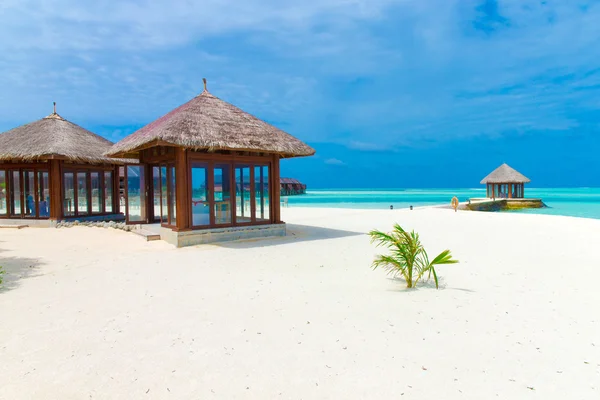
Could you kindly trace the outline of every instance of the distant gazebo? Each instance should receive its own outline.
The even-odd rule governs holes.
[[[307,185],[302,183],[296,179],[292,178],[288,178],[282,177],[281,179],[280,177],[281,196],[300,195],[306,193]]]
[[[480,183],[486,185],[487,191],[486,197],[495,199],[496,198],[524,198],[524,184],[530,182],[530,180],[522,174],[504,163],[483,179]]]
[[[74,219],[123,219],[118,198],[118,166],[127,161],[107,157],[103,155],[111,147],[113,143],[65,119],[56,113],[56,103],[53,113],[37,121],[20,126],[0,134],[0,224],[29,220],[28,224],[42,225],[51,221]],[[37,222],[30,220],[42,220]]]

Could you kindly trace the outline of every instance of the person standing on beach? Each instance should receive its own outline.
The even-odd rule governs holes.
[[[455,196],[454,196],[451,201],[451,204],[455,211],[456,213],[459,203],[459,201],[457,197]]]

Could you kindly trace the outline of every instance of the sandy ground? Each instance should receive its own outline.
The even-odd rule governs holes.
[[[0,263],[8,271],[4,287],[0,292],[0,399],[398,399],[404,397],[412,399],[600,399],[600,221],[550,216],[465,212],[435,209],[363,211],[345,210],[283,209],[283,216],[289,224],[289,237],[178,249],[163,242],[146,242],[136,235],[110,229],[94,228],[0,230]],[[440,291],[427,285],[413,291],[369,266],[376,252],[365,233],[372,228],[389,229],[395,221],[419,231],[431,254],[450,248],[461,263],[438,268],[444,284]]]

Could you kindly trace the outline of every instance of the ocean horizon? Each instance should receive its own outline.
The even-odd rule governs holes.
[[[462,203],[471,198],[481,198],[486,196],[486,188],[460,188],[456,189],[416,188],[407,188],[405,189],[317,189],[307,190],[306,194],[286,197],[289,207],[310,207],[364,209],[389,209],[391,205],[396,209],[414,207],[442,205],[449,205],[452,197],[457,196]],[[526,198],[541,198],[548,207],[539,209],[528,209],[504,212],[559,215],[576,217],[600,219],[600,188],[525,188],[525,194]]]

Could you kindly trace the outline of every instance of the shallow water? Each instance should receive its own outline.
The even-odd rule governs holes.
[[[461,202],[473,198],[485,197],[485,188],[477,188],[475,189],[330,189],[309,190],[306,195],[287,197],[290,207],[320,207],[370,209],[389,209],[391,205],[395,208],[407,208],[411,205],[415,207],[419,206],[449,204],[452,197],[457,196]],[[541,198],[548,207],[543,209],[532,209],[513,211],[512,212],[546,214],[570,216],[600,219],[600,188],[525,188],[525,197],[534,198]]]

